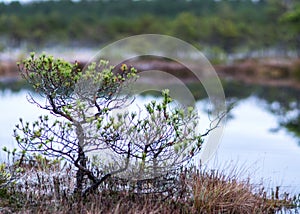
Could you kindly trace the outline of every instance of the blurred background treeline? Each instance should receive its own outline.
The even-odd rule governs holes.
[[[86,0],[76,1],[64,0],[62,1],[34,1],[27,3],[21,3],[17,1],[8,3],[0,2],[0,51],[8,47],[37,47],[42,48],[57,45],[88,47],[108,43],[114,40],[137,34],[150,33],[165,34],[177,37],[193,44],[203,50],[208,49],[213,52],[222,53],[248,53],[259,50],[270,50],[281,55],[288,55],[292,52],[295,56],[300,53],[300,2],[296,0],[165,0],[108,0],[92,1]]]

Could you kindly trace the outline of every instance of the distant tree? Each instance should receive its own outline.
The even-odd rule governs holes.
[[[137,34],[148,33],[156,33],[177,36],[195,45],[201,43],[202,46],[216,46],[228,52],[244,49],[251,49],[255,50],[265,48],[280,47],[279,49],[296,46],[292,37],[293,29],[277,21],[286,12],[295,8],[299,0],[262,0],[258,1],[246,0],[194,0],[190,1],[184,0],[168,0],[160,1],[154,0],[150,1],[144,0],[108,1],[33,1],[27,4],[22,4],[15,2],[8,4],[0,3],[0,35],[10,43],[6,45],[19,46],[23,43],[42,46],[54,43],[61,44],[68,42],[80,44],[97,45],[109,42],[116,39]]]
[[[300,5],[298,5],[294,7],[294,9],[289,11],[285,13],[280,17],[280,21],[285,24],[287,24],[289,25],[289,29],[288,33],[289,39],[293,40],[294,42],[294,44],[297,49],[298,54],[300,57]]]
[[[19,66],[21,74],[46,100],[38,101],[34,97],[30,97],[29,101],[41,108],[47,110],[57,118],[54,122],[47,116],[40,116],[38,120],[31,124],[20,119],[20,124],[16,126],[14,136],[20,148],[27,153],[37,153],[49,157],[63,158],[76,168],[76,185],[75,194],[84,196],[96,190],[108,177],[117,176],[129,179],[133,177],[137,179],[141,177],[150,178],[167,173],[168,170],[176,169],[188,161],[200,151],[204,136],[216,127],[212,127],[205,134],[199,134],[196,130],[198,123],[198,116],[192,108],[184,110],[176,108],[171,108],[172,101],[166,89],[162,94],[162,102],[154,101],[146,105],[144,112],[129,112],[113,114],[114,110],[121,110],[124,106],[132,101],[129,95],[124,94],[123,90],[128,88],[137,77],[137,70],[124,64],[119,68],[113,68],[104,61],[93,63],[84,71],[80,70],[77,63],[73,64],[57,59],[43,55],[37,58],[33,55],[28,59],[23,61]]]
[[[194,15],[190,13],[182,13],[178,15],[174,21],[173,26],[173,30],[172,35],[183,39],[187,41],[188,42],[193,42],[195,43],[200,38],[199,34],[201,34],[201,29],[198,23],[199,23],[198,20],[199,18]]]

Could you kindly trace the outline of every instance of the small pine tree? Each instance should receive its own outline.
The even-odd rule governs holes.
[[[167,89],[162,92],[162,102],[153,101],[146,105],[143,112],[128,112],[113,114],[114,110],[119,110],[132,101],[129,95],[124,94],[124,89],[128,89],[138,77],[136,69],[125,65],[118,69],[108,65],[108,62],[102,60],[97,63],[93,63],[84,71],[79,68],[78,63],[69,63],[59,59],[55,59],[51,56],[42,55],[37,57],[33,54],[28,58],[18,65],[22,77],[29,82],[38,93],[45,98],[45,101],[39,101],[30,96],[29,101],[48,111],[55,116],[55,120],[49,119],[49,116],[40,116],[38,120],[32,123],[25,122],[21,119],[14,132],[14,136],[19,146],[24,152],[41,154],[47,157],[62,158],[76,168],[76,186],[74,193],[82,196],[98,189],[99,185],[110,177],[115,176],[129,179],[154,178],[165,173],[170,170],[176,169],[196,155],[200,151],[203,140],[203,136],[195,131],[198,124],[198,118],[193,108],[189,108],[185,111],[177,108],[171,108],[172,100]]]

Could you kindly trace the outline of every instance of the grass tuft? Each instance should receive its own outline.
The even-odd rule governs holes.
[[[43,169],[42,167],[27,167],[26,170],[15,172],[9,172],[13,175],[18,175],[15,180],[10,183],[0,187],[0,213],[60,213],[62,214],[73,213],[164,213],[273,213],[283,210],[287,212],[291,209],[299,205],[299,196],[291,197],[286,193],[280,194],[279,187],[275,187],[275,191],[267,192],[264,187],[251,184],[250,179],[240,181],[234,170],[230,175],[226,175],[220,171],[187,169],[183,171],[178,171],[168,176],[172,183],[167,183],[160,180],[146,181],[148,185],[141,185],[148,188],[151,187],[153,191],[149,191],[149,189],[136,191],[129,183],[127,185],[119,185],[115,176],[99,187],[97,192],[79,200],[75,198],[73,192],[74,188],[75,176],[71,168],[48,167]],[[6,170],[12,170],[15,168],[7,166]],[[155,191],[159,189],[164,191]]]

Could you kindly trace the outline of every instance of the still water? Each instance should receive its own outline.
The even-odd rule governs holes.
[[[299,136],[300,106],[299,91],[287,88],[270,88],[258,86],[246,86],[232,83],[224,85],[225,93],[228,101],[235,103],[234,108],[229,114],[223,135],[218,149],[215,155],[208,164],[208,168],[215,168],[230,171],[234,169],[243,176],[250,176],[255,184],[263,182],[266,187],[273,188],[280,185],[282,191],[286,190],[292,193],[300,193],[300,140]],[[14,92],[9,89],[3,89],[0,93],[0,147],[6,146],[10,148],[17,147],[12,136],[15,123],[16,125],[21,117],[26,121],[32,121],[36,120],[38,116],[48,113],[29,103],[26,97],[29,92],[26,88]],[[198,109],[203,109],[200,117],[205,118],[205,99],[200,95],[196,96]],[[138,96],[136,102],[147,102],[156,98],[152,95]],[[3,153],[0,153],[2,161],[6,158]],[[37,99],[43,100],[36,95],[35,95]]]

